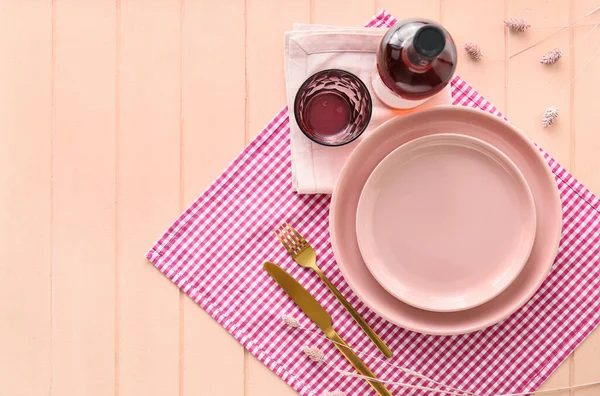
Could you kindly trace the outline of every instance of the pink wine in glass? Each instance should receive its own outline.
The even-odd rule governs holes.
[[[373,73],[372,84],[375,95],[385,104],[394,108],[412,108],[418,106],[434,95],[441,91],[451,80],[456,69],[457,59],[456,47],[449,33],[440,25],[436,22],[424,19],[410,19],[399,22],[386,33],[383,38],[377,53],[377,66]]]
[[[334,135],[345,129],[348,124],[350,119],[351,107],[349,103],[341,94],[330,92],[322,92],[314,95],[308,102],[306,106],[306,116],[309,128],[318,132],[323,135]]]
[[[346,144],[358,138],[367,127],[372,114],[372,101],[367,87],[360,78],[349,72],[337,69],[326,69],[318,72],[309,77],[302,85],[297,92],[294,104],[294,116],[301,131],[310,139],[317,143],[328,146],[338,146]]]

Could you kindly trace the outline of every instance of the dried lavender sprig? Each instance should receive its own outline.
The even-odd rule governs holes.
[[[562,58],[563,55],[561,50],[558,48],[556,48],[548,52],[541,58],[540,63],[547,65],[550,65],[555,63]]]
[[[464,44],[464,48],[467,53],[471,58],[472,59],[476,61],[480,60],[483,56],[483,55],[479,46],[473,43],[469,42]]]
[[[526,19],[522,18],[509,18],[508,20],[504,21],[505,24],[511,31],[516,32],[524,32],[530,28],[531,26],[527,21]]]
[[[551,126],[557,118],[559,114],[558,110],[556,107],[552,106],[546,109],[542,117],[542,127],[546,128]]]

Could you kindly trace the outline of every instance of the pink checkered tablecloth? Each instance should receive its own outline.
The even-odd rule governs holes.
[[[319,266],[394,352],[393,364],[408,367],[449,385],[471,390],[483,395],[520,392],[537,388],[600,322],[600,201],[545,152],[544,154],[556,178],[562,202],[564,223],[560,248],[551,273],[534,297],[522,308],[503,322],[476,333],[449,337],[424,335],[408,331],[383,320],[357,299],[342,277],[336,265],[329,240],[328,219],[330,197],[326,195],[299,195],[292,192],[289,132],[287,108],[284,108],[200,197],[169,228],[147,255],[149,260],[235,337],[247,349],[302,395],[320,396],[326,391],[339,390],[350,396],[375,395],[362,379],[345,377],[326,366],[313,363],[302,354],[301,347],[307,345],[319,347],[333,366],[352,371],[351,367],[331,343],[319,336],[319,332],[261,268],[264,261],[273,261],[284,267],[320,301],[333,318],[334,326],[354,349],[377,356],[376,349],[316,275],[294,263],[273,235],[273,229],[284,221],[290,221],[316,248]],[[452,82],[453,104],[474,107],[501,116],[496,108],[457,76]],[[396,381],[407,381],[399,371],[390,365],[363,355],[365,361],[381,379]],[[285,326],[280,319],[282,313],[293,315],[315,331],[293,329]],[[375,27],[390,27],[396,20],[383,10],[366,26]],[[420,391],[389,386],[395,395],[424,394]],[[427,385],[412,378],[413,384]]]

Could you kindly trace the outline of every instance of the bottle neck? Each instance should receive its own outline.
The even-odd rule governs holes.
[[[402,55],[404,63],[406,64],[411,71],[418,73],[422,73],[430,69],[432,65],[436,58],[425,57],[417,52],[414,45],[413,39],[411,39],[405,43],[405,50]]]

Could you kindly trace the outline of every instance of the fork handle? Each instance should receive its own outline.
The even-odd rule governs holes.
[[[346,309],[361,328],[384,355],[388,358],[392,358],[392,351],[387,346],[358,313],[354,308],[324,274],[316,264],[313,268],[321,279],[322,279],[337,298]]]

